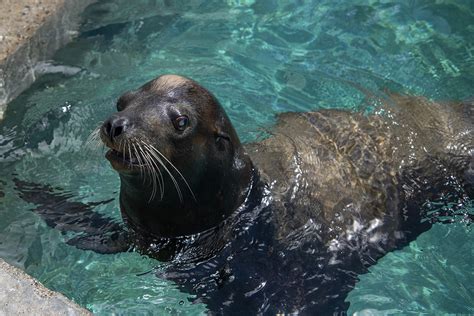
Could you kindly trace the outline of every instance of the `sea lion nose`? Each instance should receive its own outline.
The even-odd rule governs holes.
[[[106,121],[103,126],[104,131],[106,134],[110,139],[112,141],[116,138],[122,134],[130,127],[130,123],[128,119],[123,117],[112,117]]]

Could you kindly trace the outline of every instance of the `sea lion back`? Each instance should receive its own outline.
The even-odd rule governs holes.
[[[473,135],[472,104],[443,104],[431,102],[423,98],[396,95],[392,97],[376,114],[366,115],[339,110],[325,110],[307,113],[285,113],[280,115],[270,137],[261,142],[248,145],[249,154],[273,194],[279,237],[284,238],[292,231],[312,221],[319,223],[321,240],[326,244],[359,240],[363,247],[370,243],[384,250],[392,249],[401,243],[409,240],[420,232],[429,228],[428,224],[420,224],[423,214],[421,207],[428,200],[435,200],[446,190],[452,190],[453,186],[447,187],[443,185],[446,179],[456,179],[465,190],[463,194],[472,195],[472,183],[468,183],[473,164]]]

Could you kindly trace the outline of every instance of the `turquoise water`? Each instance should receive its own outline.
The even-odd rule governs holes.
[[[343,108],[364,111],[374,106],[361,89],[380,95],[386,89],[440,100],[468,98],[474,96],[474,2],[470,1],[274,1],[128,1],[109,0],[90,6],[84,15],[84,24],[77,39],[56,54],[51,63],[65,66],[69,75],[60,73],[44,75],[28,90],[12,102],[0,127],[0,189],[4,196],[0,201],[0,257],[24,269],[52,289],[60,291],[97,314],[193,314],[206,312],[205,305],[189,303],[188,294],[180,292],[174,284],[147,272],[161,265],[158,261],[132,253],[101,255],[68,246],[60,232],[50,228],[30,209],[35,207],[19,199],[12,183],[13,177],[51,185],[73,193],[76,200],[86,202],[106,200],[117,196],[119,181],[100,150],[86,143],[90,132],[115,109],[115,100],[122,93],[164,73],[177,73],[194,78],[214,93],[226,109],[243,141],[252,140],[262,127],[271,125],[275,113],[287,111],[306,111],[327,108]],[[449,225],[436,225],[404,249],[388,254],[366,273],[349,296],[350,312],[367,310],[396,313],[474,313],[473,233],[471,227],[459,220]],[[97,207],[97,211],[119,220],[117,200]]]

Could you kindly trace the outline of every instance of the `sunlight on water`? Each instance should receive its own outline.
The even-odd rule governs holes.
[[[251,141],[260,133],[258,129],[271,125],[277,112],[336,108],[364,111],[371,108],[363,91],[378,95],[386,89],[443,100],[472,98],[474,82],[474,6],[472,1],[361,1],[324,0],[316,1],[148,1],[104,0],[86,9],[80,36],[56,54],[51,64],[80,68],[80,72],[45,74],[28,90],[10,104],[4,121],[0,123],[0,194],[0,257],[23,268],[53,290],[59,291],[98,314],[196,314],[206,312],[203,304],[192,304],[188,294],[182,293],[171,282],[157,278],[150,270],[161,266],[159,262],[132,252],[115,255],[101,255],[67,246],[60,232],[48,227],[14,191],[13,178],[44,183],[71,192],[79,202],[105,201],[118,195],[119,179],[103,157],[103,151],[86,141],[92,130],[115,109],[115,100],[120,94],[164,73],[178,73],[197,80],[215,94],[227,111],[243,141]],[[461,222],[451,225],[437,225],[405,249],[388,254],[364,276],[348,297],[352,312],[474,313],[472,229]],[[99,212],[119,220],[118,201],[96,207]]]

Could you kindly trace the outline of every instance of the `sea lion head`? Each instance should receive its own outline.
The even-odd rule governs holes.
[[[195,233],[216,225],[242,203],[249,184],[252,166],[228,117],[216,98],[208,91],[193,80],[175,75],[163,75],[147,83],[138,89],[124,94],[117,101],[117,112],[104,122],[100,130],[100,136],[105,145],[110,148],[106,155],[112,166],[119,173],[121,180],[120,200],[122,212],[132,225],[156,235],[165,236],[175,236]]]

